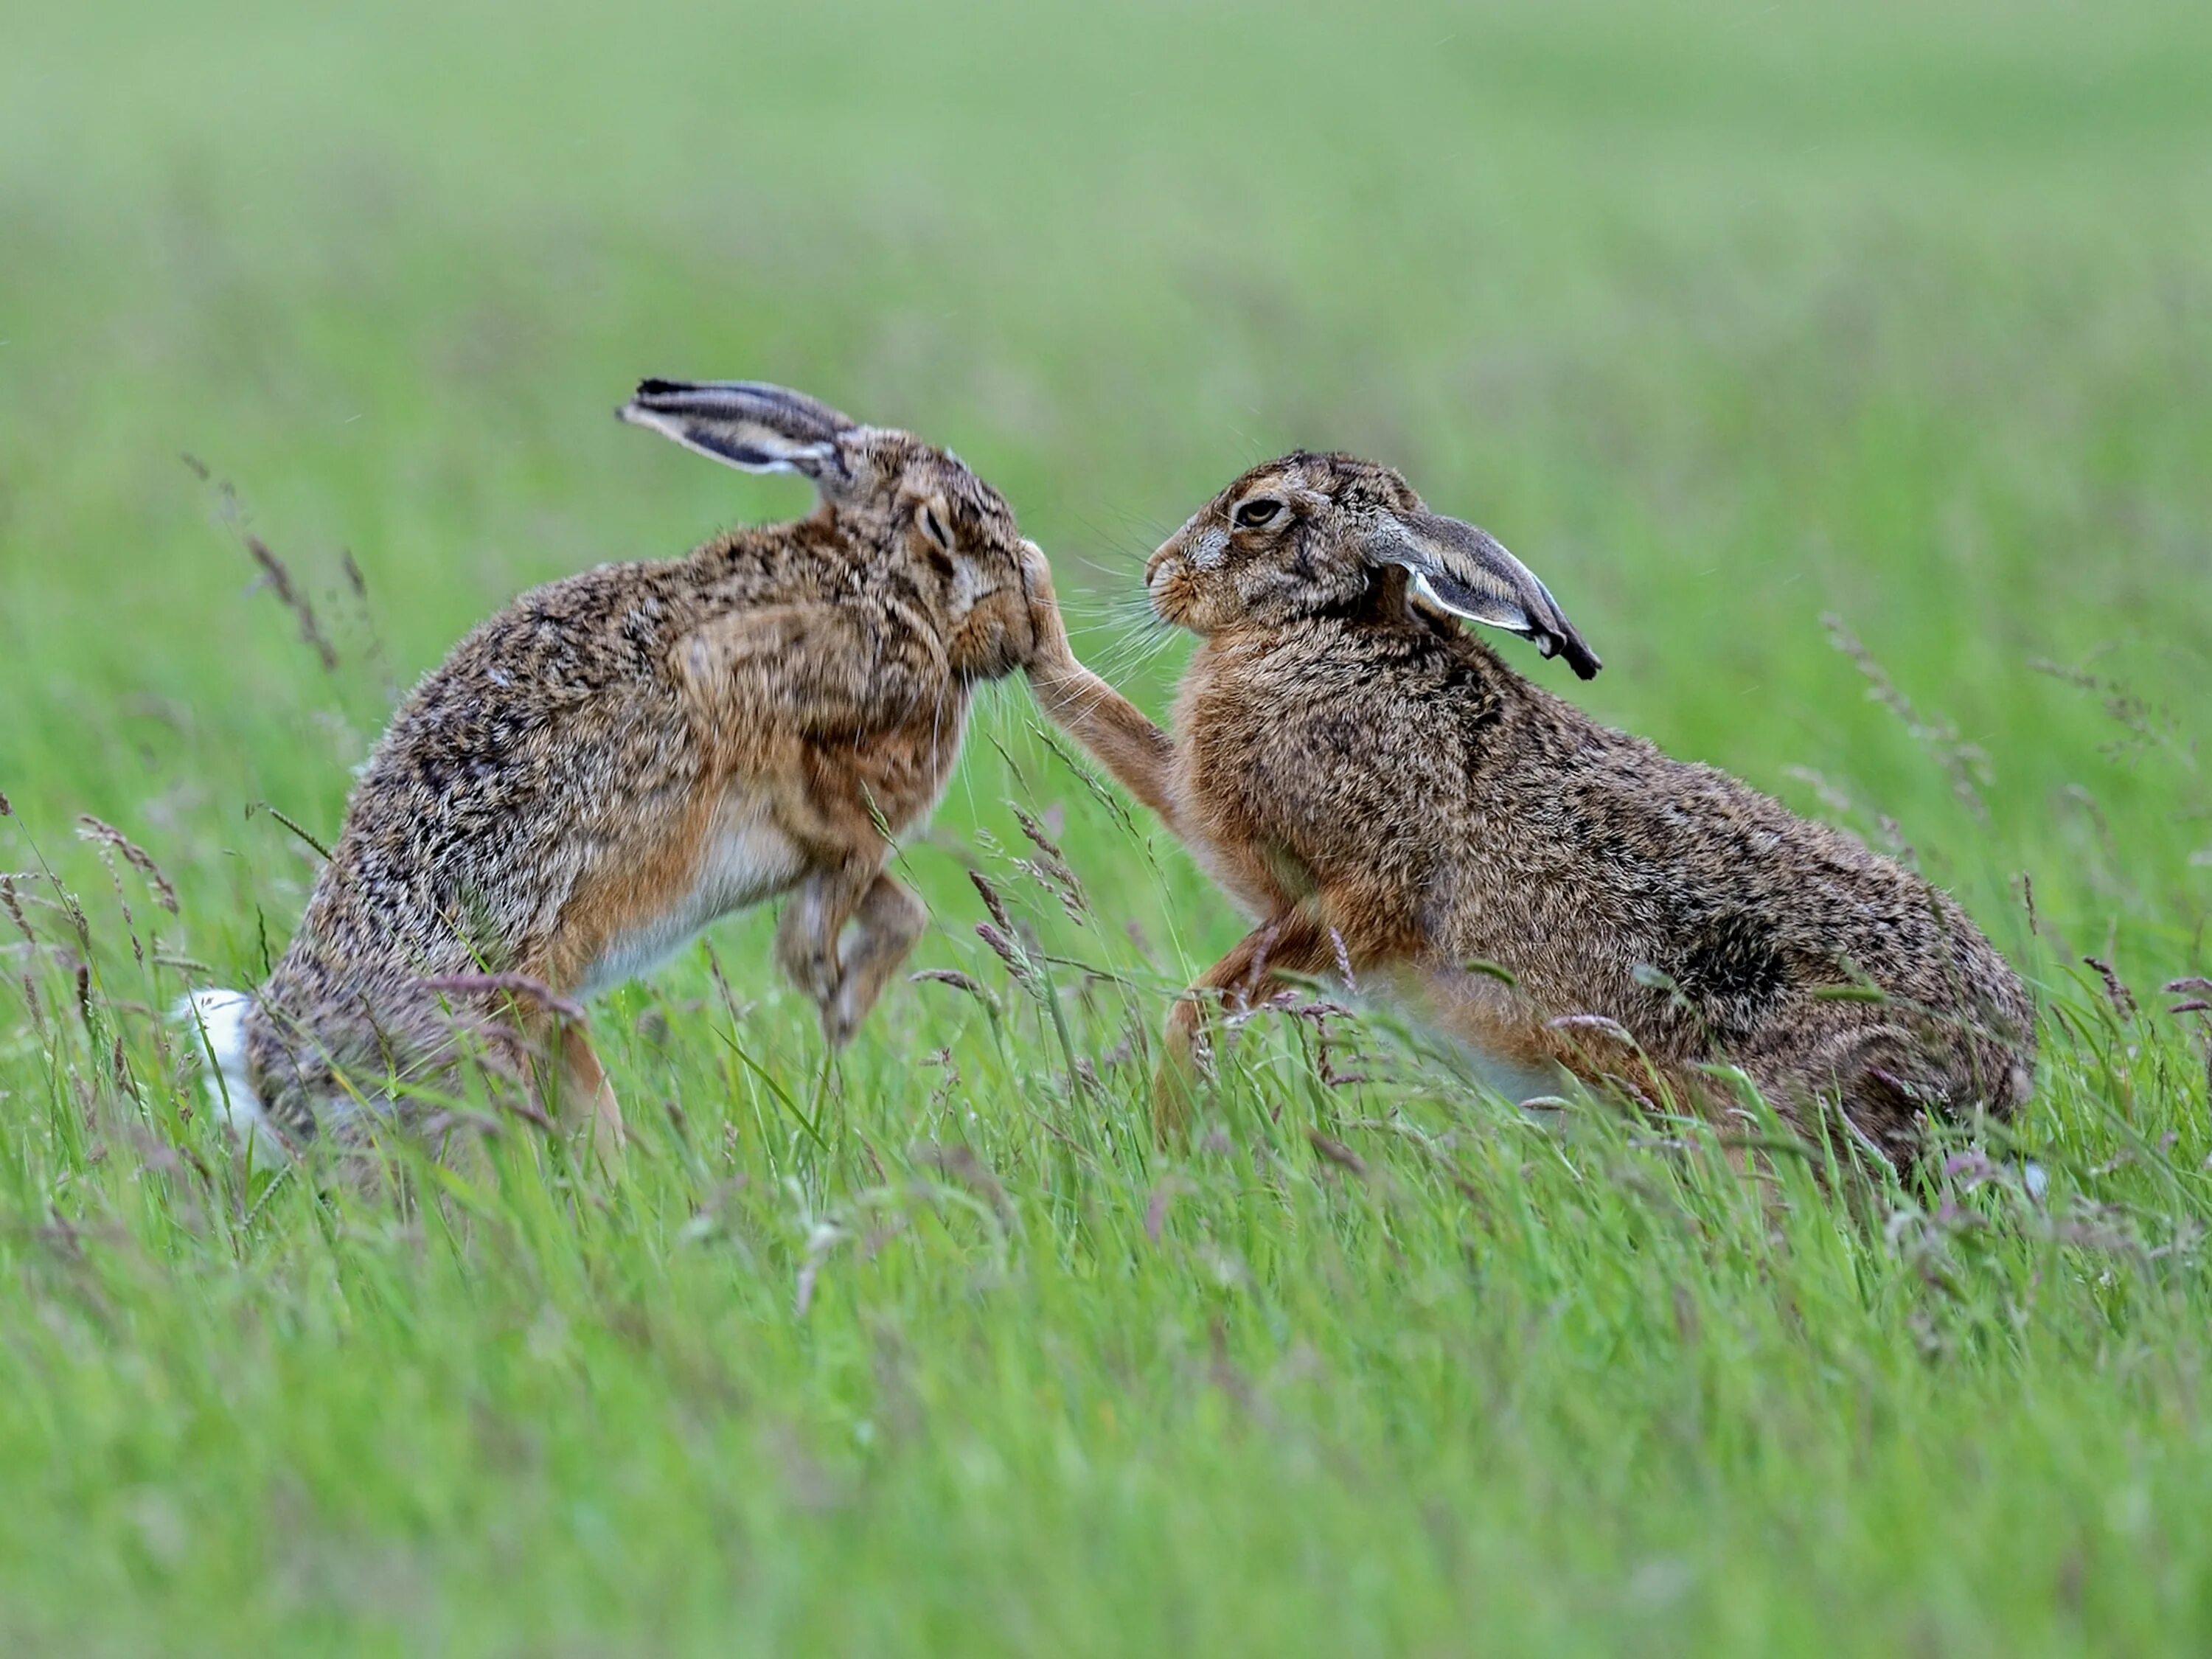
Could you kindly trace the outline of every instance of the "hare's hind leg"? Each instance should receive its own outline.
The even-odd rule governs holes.
[[[1198,1095],[1200,1038],[1215,1002],[1254,1006],[1281,988],[1278,973],[1320,974],[1335,963],[1338,946],[1327,923],[1309,907],[1302,905],[1274,918],[1254,931],[1221,958],[1174,1007],[1164,1031],[1164,1056],[1153,1080],[1152,1109],[1156,1136],[1164,1146],[1188,1135]]]
[[[618,1157],[625,1143],[626,1132],[618,1100],[583,1028],[569,1024],[562,1028],[560,1041],[560,1103],[564,1127],[590,1130],[592,1144],[602,1159],[611,1163]]]

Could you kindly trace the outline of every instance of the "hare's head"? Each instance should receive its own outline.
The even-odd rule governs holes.
[[[1024,544],[1007,502],[953,455],[901,430],[865,426],[805,394],[763,383],[646,380],[617,413],[623,421],[655,429],[695,452],[747,471],[798,472],[815,483],[832,526],[872,564],[912,580],[942,625],[948,659],[954,672],[973,679],[1001,677],[1025,665],[1036,643],[1022,574]]]
[[[1593,677],[1601,666],[1542,582],[1488,533],[1469,524],[1430,513],[1404,478],[1392,469],[1343,454],[1298,452],[1251,469],[1197,514],[1153,554],[1146,574],[1153,606],[1163,619],[1202,634],[1283,627],[1304,618],[1355,611],[1366,605],[1388,573],[1399,570],[1437,609],[1522,635],[1547,656],[1561,654],[1583,679]]]

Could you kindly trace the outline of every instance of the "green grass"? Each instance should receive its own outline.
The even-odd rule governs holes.
[[[0,928],[0,1651],[52,1652],[2175,1652],[2212,1644],[2207,1031],[2159,986],[2212,969],[2212,785],[2201,750],[2212,647],[2212,16],[2200,5],[1526,6],[1024,5],[180,7],[19,7],[0,58],[0,851],[37,944]],[[1182,854],[1049,748],[1018,685],[992,699],[932,834],[901,856],[936,917],[917,963],[972,975],[997,1009],[938,982],[897,989],[834,1073],[751,916],[666,971],[600,1004],[593,1024],[640,1138],[617,1182],[520,1133],[407,1209],[251,1178],[207,1119],[155,1013],[190,982],[248,983],[298,916],[313,860],[261,803],[326,838],[394,690],[524,585],[804,504],[617,428],[609,410],[640,374],[770,376],[950,443],[1008,492],[1087,622],[1078,646],[1159,711],[1176,665],[1111,621],[1145,551],[1240,466],[1299,441],[1376,453],[1532,562],[1608,662],[1584,705],[1917,857],[2037,981],[2045,1058],[2023,1139],[2051,1172],[2046,1204],[1966,1164],[1937,1191],[1827,1196],[1790,1159],[1765,1205],[1635,1125],[1524,1122],[1380,1012],[1334,1030],[1327,1083],[1310,1026],[1249,1028],[1200,1151],[1164,1158],[1145,1127],[1145,1042],[1239,921]],[[1024,986],[977,940],[970,866],[991,873],[1060,967]],[[338,656],[326,672],[241,549],[240,514],[299,577]],[[1087,896],[1074,912],[1024,873],[1012,803],[1048,814]],[[76,833],[85,813],[118,827],[176,884],[178,914]]]

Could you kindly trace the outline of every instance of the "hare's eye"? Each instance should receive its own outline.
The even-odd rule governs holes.
[[[1257,498],[1243,503],[1235,510],[1234,521],[1238,528],[1262,528],[1275,521],[1284,511],[1284,503],[1273,498]]]
[[[953,538],[943,519],[932,503],[925,501],[919,509],[918,520],[924,532],[941,550],[949,554],[953,550]]]

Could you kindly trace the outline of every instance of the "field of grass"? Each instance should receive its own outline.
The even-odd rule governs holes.
[[[2212,1137],[2207,1023],[2167,981],[2211,973],[2212,13],[2200,4],[365,4],[18,7],[0,52],[0,1522],[3,1653],[2158,1653],[2212,1647]],[[618,1180],[511,1125],[490,1160],[403,1208],[248,1171],[208,1118],[158,1011],[189,985],[252,983],[297,918],[324,838],[398,688],[521,587],[604,560],[678,553],[725,523],[800,511],[803,490],[713,468],[608,418],[641,374],[775,378],[950,444],[1004,489],[1054,560],[1086,655],[1160,712],[1182,647],[1122,625],[1144,552],[1238,468],[1297,442],[1375,453],[1534,563],[1608,664],[1588,688],[1516,647],[1514,661],[1598,712],[1910,856],[1960,898],[2037,986],[2045,1061],[2021,1139],[2051,1175],[2037,1202],[2005,1160],[1954,1159],[1939,1189],[1829,1194],[1786,1158],[1765,1202],[1638,1125],[1528,1122],[1389,1018],[1248,1026],[1195,1151],[1157,1152],[1145,1121],[1146,1047],[1177,988],[1243,929],[1172,842],[1049,743],[1018,684],[988,700],[933,830],[899,858],[935,916],[915,964],[974,980],[901,986],[834,1068],[752,915],[593,1012],[639,1141]],[[1000,884],[1032,939],[1021,976],[982,945],[972,868]],[[325,648],[257,575],[249,535],[289,569]],[[1073,881],[1042,879],[1014,806],[1050,825]]]

